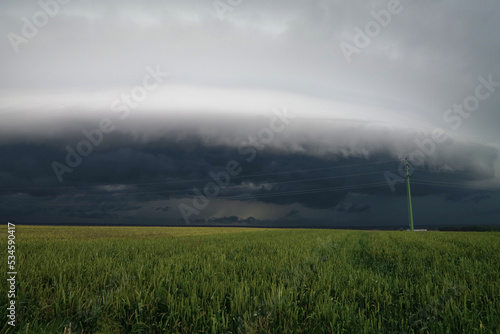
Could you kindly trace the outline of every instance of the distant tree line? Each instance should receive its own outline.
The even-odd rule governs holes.
[[[476,232],[500,232],[500,226],[489,226],[475,225],[473,226],[447,226],[441,227],[440,226],[439,231],[454,231],[471,232],[469,231]]]

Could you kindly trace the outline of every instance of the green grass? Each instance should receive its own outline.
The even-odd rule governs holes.
[[[120,333],[496,333],[500,333],[500,233],[484,233],[426,232],[422,233],[322,230],[288,230],[221,228],[51,227],[16,226],[17,281],[17,327],[13,329],[3,320],[0,326],[1,333],[61,333],[71,322],[74,333]],[[2,292],[0,300],[2,314],[6,314],[7,296]],[[6,246],[6,226],[0,233]],[[2,249],[2,259],[7,259],[5,245]]]

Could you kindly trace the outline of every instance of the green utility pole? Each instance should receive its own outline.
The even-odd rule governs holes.
[[[408,205],[408,209],[410,224],[410,231],[414,231],[413,217],[412,206],[411,198],[410,181],[410,177],[408,163],[408,158],[406,158],[406,169],[407,189]]]

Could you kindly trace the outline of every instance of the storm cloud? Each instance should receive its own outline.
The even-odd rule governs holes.
[[[494,2],[356,1],[243,1],[222,11],[207,0],[187,4],[181,1],[48,1],[5,1],[0,4],[0,72],[0,214],[4,220],[49,224],[186,224],[186,207],[191,224],[271,226],[405,226],[407,217],[402,158],[410,157],[416,221],[423,225],[499,223],[498,205],[500,185],[500,110],[500,38],[498,34],[500,6]],[[397,3],[399,10],[382,24],[379,18]],[[347,56],[341,45],[353,45],[358,51]],[[379,33],[367,32],[370,23],[379,25]]]

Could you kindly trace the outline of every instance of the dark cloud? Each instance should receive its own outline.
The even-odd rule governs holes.
[[[248,217],[244,219],[236,216],[223,216],[225,217],[221,217],[215,218],[215,217],[207,219],[206,223],[210,224],[225,225],[236,225],[234,224],[243,225],[253,225],[259,222],[258,221],[258,220],[253,217]]]
[[[372,12],[387,9],[386,1],[245,1],[221,20],[211,1],[114,1],[99,2],[94,0],[61,5],[60,11],[16,52],[7,37],[0,42],[0,190],[0,211],[4,219],[36,223],[186,224],[177,207],[179,203],[193,204],[197,192],[213,181],[211,175],[225,170],[228,161],[237,161],[242,170],[213,197],[208,196],[209,204],[191,217],[191,224],[212,224],[280,226],[346,226],[359,224],[361,217],[370,213],[370,224],[400,224],[405,215],[406,192],[401,157],[410,156],[412,175],[412,193],[416,201],[416,217],[433,224],[457,221],[474,213],[487,223],[499,218],[496,209],[500,179],[499,137],[500,63],[499,4],[492,2],[479,5],[463,0],[454,3],[413,1],[401,3],[403,10],[348,63],[339,45],[354,42],[356,28],[374,19]],[[37,1],[0,3],[0,35],[22,34],[24,16],[29,18],[42,9]],[[67,166],[68,148],[75,151],[87,138],[85,134],[96,130],[104,118],[114,125],[81,161],[58,177],[53,168],[55,162]],[[116,112],[116,102],[131,94],[151,71],[170,72],[136,106],[128,108],[127,118]],[[446,121],[445,112],[477,95],[478,84],[491,79],[488,98],[480,100],[475,112],[454,111],[454,122]],[[283,130],[272,132],[272,141],[262,144],[262,133],[268,133],[277,111],[290,113]],[[444,128],[443,140],[437,140],[434,134]]]
[[[480,211],[479,212],[477,211],[473,212],[470,216],[489,216],[498,217],[500,214],[500,209],[490,209],[492,210]]]
[[[117,219],[119,215],[99,210],[92,210],[88,211],[83,209],[77,208],[65,208],[59,211],[60,216],[65,216],[73,218],[81,218],[82,220],[93,219]]]
[[[154,210],[159,211],[169,211],[170,209],[170,207],[168,206],[164,206],[166,207],[158,207]]]
[[[1,148],[12,165],[2,171],[2,183],[9,186],[2,188],[2,210],[12,219],[24,218],[29,221],[43,214],[44,210],[50,207],[47,217],[54,216],[79,222],[130,223],[141,220],[147,210],[153,212],[147,223],[184,224],[174,201],[189,201],[194,198],[196,189],[203,193],[205,185],[215,180],[209,174],[223,172],[228,161],[234,160],[240,162],[241,174],[231,178],[229,184],[221,188],[218,197],[208,197],[212,202],[209,206],[209,210],[193,217],[193,224],[229,224],[250,225],[269,224],[269,207],[254,218],[239,218],[241,215],[210,216],[210,212],[224,210],[234,203],[243,203],[281,207],[297,206],[275,217],[277,225],[280,216],[294,221],[283,221],[279,224],[296,224],[299,211],[318,210],[315,214],[325,217],[321,210],[332,210],[355,217],[370,210],[370,201],[380,195],[405,199],[406,191],[403,182],[398,183],[393,194],[386,183],[385,173],[389,171],[401,177],[398,170],[400,162],[389,154],[372,155],[370,159],[348,158],[330,155],[320,158],[301,153],[285,154],[272,150],[264,150],[250,163],[235,148],[208,145],[199,140],[177,146],[178,141],[160,140],[140,144],[131,138],[121,137],[119,143],[127,148],[111,147],[97,151],[85,159],[63,182],[59,183],[51,168],[42,164],[38,167],[38,152],[43,152],[46,165],[52,159],[64,160],[64,152],[51,146],[21,144],[5,145]],[[480,173],[460,174],[460,181],[455,173],[438,173],[423,169],[413,171],[413,194],[415,198],[439,194],[446,200],[458,201],[468,199],[477,203],[490,199],[488,192],[479,190],[444,188],[439,183],[419,184],[418,180],[429,182],[443,182],[466,187],[469,181],[483,178]],[[18,164],[19,168],[13,168],[15,160],[32,159],[31,163]],[[31,209],[27,210],[22,205],[30,203]],[[162,213],[169,211],[169,216],[165,217]],[[226,201],[218,204],[217,199]]]
[[[370,207],[369,205],[365,204],[351,203],[347,203],[343,202],[336,207],[336,210],[345,212],[349,213],[353,213],[356,212],[356,213],[369,211]]]

